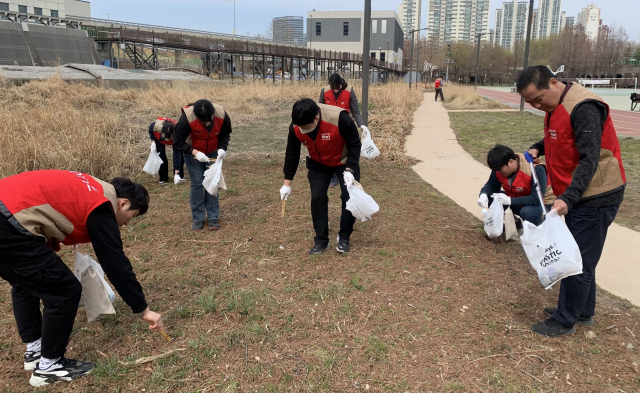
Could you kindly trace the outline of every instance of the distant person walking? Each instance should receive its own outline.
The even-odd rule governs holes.
[[[442,93],[442,88],[444,84],[442,78],[437,78],[434,83],[435,87],[435,100],[437,103],[438,98],[438,95],[440,95],[441,101],[444,101],[443,92]]]

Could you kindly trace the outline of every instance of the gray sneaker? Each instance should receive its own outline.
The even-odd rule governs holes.
[[[40,370],[36,367],[29,381],[31,386],[38,387],[61,381],[71,381],[90,373],[94,367],[94,363],[85,361],[79,361],[62,357],[58,361],[53,364],[46,370]]]
[[[309,251],[309,255],[317,255],[322,253],[330,248],[330,244],[328,243],[325,245],[314,245],[314,247]]]

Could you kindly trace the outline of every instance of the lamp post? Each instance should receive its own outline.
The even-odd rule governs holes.
[[[480,33],[476,35],[477,41],[477,52],[476,67],[474,85],[474,89],[478,88],[477,87],[478,81],[478,71],[479,63],[480,43],[480,37],[489,33],[484,32],[486,33]]]
[[[234,25],[233,32],[234,38],[236,34],[236,30],[235,15],[235,8],[236,0],[223,0],[225,1],[232,2],[234,5]]]
[[[368,121],[368,97],[370,60],[369,55],[370,48],[371,22],[371,0],[365,0],[364,21],[363,53],[362,58],[363,63],[362,76],[362,108],[361,112],[365,125]]]
[[[411,90],[412,80],[413,82],[412,73],[413,58],[414,46],[414,33],[423,30],[427,30],[431,28],[426,27],[428,28],[417,29],[410,31],[411,35],[411,50],[410,57],[409,78],[409,87]]]

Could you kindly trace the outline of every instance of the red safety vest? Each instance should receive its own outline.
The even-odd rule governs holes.
[[[333,91],[330,86],[324,87],[324,96],[325,104],[328,105],[337,106],[343,109],[348,113],[350,113],[350,108],[351,90],[348,91],[345,89],[340,90],[337,100]]]
[[[191,128],[190,136],[186,140],[193,148],[206,154],[213,152],[218,150],[218,138],[225,116],[225,111],[223,107],[219,105],[213,104],[215,111],[213,119],[213,126],[211,131],[209,132],[202,122],[195,116],[192,106],[184,107],[182,111],[186,116]]]
[[[514,180],[510,186],[509,181],[507,177],[496,171],[497,178],[501,184],[503,189],[508,196],[512,198],[524,197],[529,195],[534,191],[531,187],[532,176],[531,169],[523,154],[517,154],[519,158],[519,164],[520,164],[518,172]],[[552,204],[555,199],[551,188],[549,179],[548,178],[544,196],[543,197],[545,205]]]
[[[436,89],[439,89],[441,86],[441,82],[440,80],[436,80],[434,83]]]
[[[590,100],[597,100],[603,103],[607,109],[607,115],[602,132],[599,164],[596,172],[582,198],[598,195],[615,189],[626,183],[626,178],[620,152],[619,141],[610,114],[609,106],[597,95],[578,84],[569,84],[565,90],[560,104],[551,114],[547,113],[545,118],[544,141],[546,162],[549,176],[554,193],[558,196],[563,194],[572,181],[573,174],[579,162],[579,154],[576,146],[570,117],[573,110],[579,103]]]
[[[320,110],[320,122],[317,135],[315,141],[307,134],[301,132],[298,126],[294,126],[294,131],[296,136],[307,148],[311,159],[323,165],[330,167],[338,167],[346,164],[347,152],[345,139],[340,135],[338,124],[340,112],[344,110],[334,106],[319,104]]]
[[[158,117],[156,121],[154,123],[153,131],[154,135],[156,138],[161,143],[165,145],[171,145],[173,144],[173,140],[168,140],[170,141],[160,139],[162,130],[163,124],[166,121],[173,124],[175,126],[178,122],[170,118]]]
[[[91,242],[86,225],[87,218],[92,211],[106,202],[110,202],[115,212],[117,208],[117,195],[114,187],[110,184],[83,173],[59,170],[37,170],[23,173],[0,179],[0,211],[10,214],[10,220],[17,230],[23,233],[29,232],[35,235],[44,237],[50,247],[56,251],[60,250],[59,244],[72,245]]]

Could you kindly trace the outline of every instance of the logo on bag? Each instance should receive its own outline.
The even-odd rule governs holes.
[[[494,221],[492,217],[490,217],[485,219],[485,226],[489,227],[494,225]]]
[[[553,130],[549,129],[549,133],[552,139],[556,139],[557,141],[557,134],[556,130]]]
[[[330,133],[325,133],[321,134],[322,141],[323,140],[330,140]]]
[[[544,256],[540,262],[541,267],[547,267],[559,261],[561,257],[559,257],[563,252],[557,249],[557,245],[555,243],[549,247],[545,249],[545,253]]]

